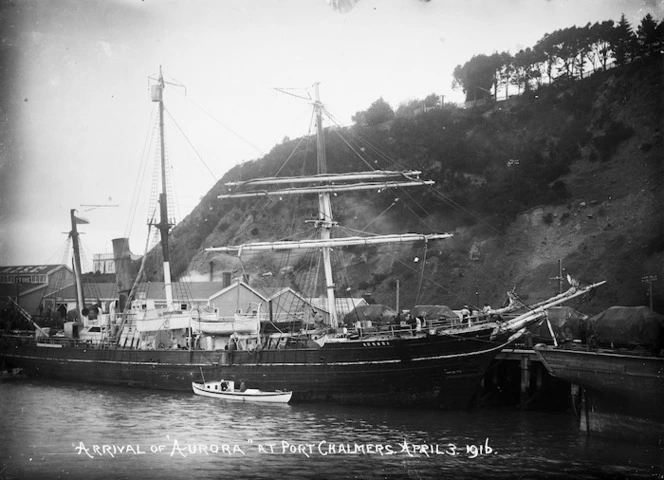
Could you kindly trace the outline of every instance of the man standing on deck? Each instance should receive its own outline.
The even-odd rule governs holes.
[[[462,310],[461,309],[462,320],[462,324],[468,324],[468,326],[471,326],[470,313],[469,307],[465,304]]]

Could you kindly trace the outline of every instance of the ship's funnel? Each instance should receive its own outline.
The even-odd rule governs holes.
[[[124,311],[133,282],[131,276],[131,255],[128,238],[118,238],[112,240],[113,246],[114,258],[119,299],[119,311]]]

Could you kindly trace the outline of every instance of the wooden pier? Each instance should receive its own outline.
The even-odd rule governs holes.
[[[499,353],[483,378],[476,402],[477,406],[515,405],[522,409],[529,409],[534,408],[567,410],[570,406],[571,390],[570,384],[553,377],[549,374],[533,349],[526,346],[506,349]]]

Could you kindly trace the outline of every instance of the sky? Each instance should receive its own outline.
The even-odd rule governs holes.
[[[274,90],[280,87],[298,93],[318,82],[323,103],[343,125],[350,125],[352,116],[382,97],[396,110],[400,104],[436,93],[447,101],[462,102],[464,93],[452,89],[452,71],[475,55],[517,50],[534,45],[544,34],[562,28],[610,19],[617,21],[623,12],[634,28],[648,12],[661,21],[664,3],[650,0],[306,0],[10,0],[0,4],[0,266],[70,262],[63,257],[71,208],[91,223],[79,226],[85,259],[91,264],[93,254],[112,252],[112,239],[127,236],[133,253],[143,253],[147,234],[148,202],[155,150],[146,149],[146,141],[154,130],[155,104],[150,101],[149,88],[160,67],[168,84],[165,91],[167,148],[176,202],[175,217],[180,222],[223,175],[235,165],[262,157],[286,137],[296,138],[309,133],[311,106],[305,101]]]

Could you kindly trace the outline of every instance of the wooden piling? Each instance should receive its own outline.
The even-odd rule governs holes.
[[[521,374],[520,395],[520,404],[522,408],[525,408],[528,402],[529,396],[531,371],[530,370],[531,363],[529,357],[526,355],[522,355],[520,359]]]

